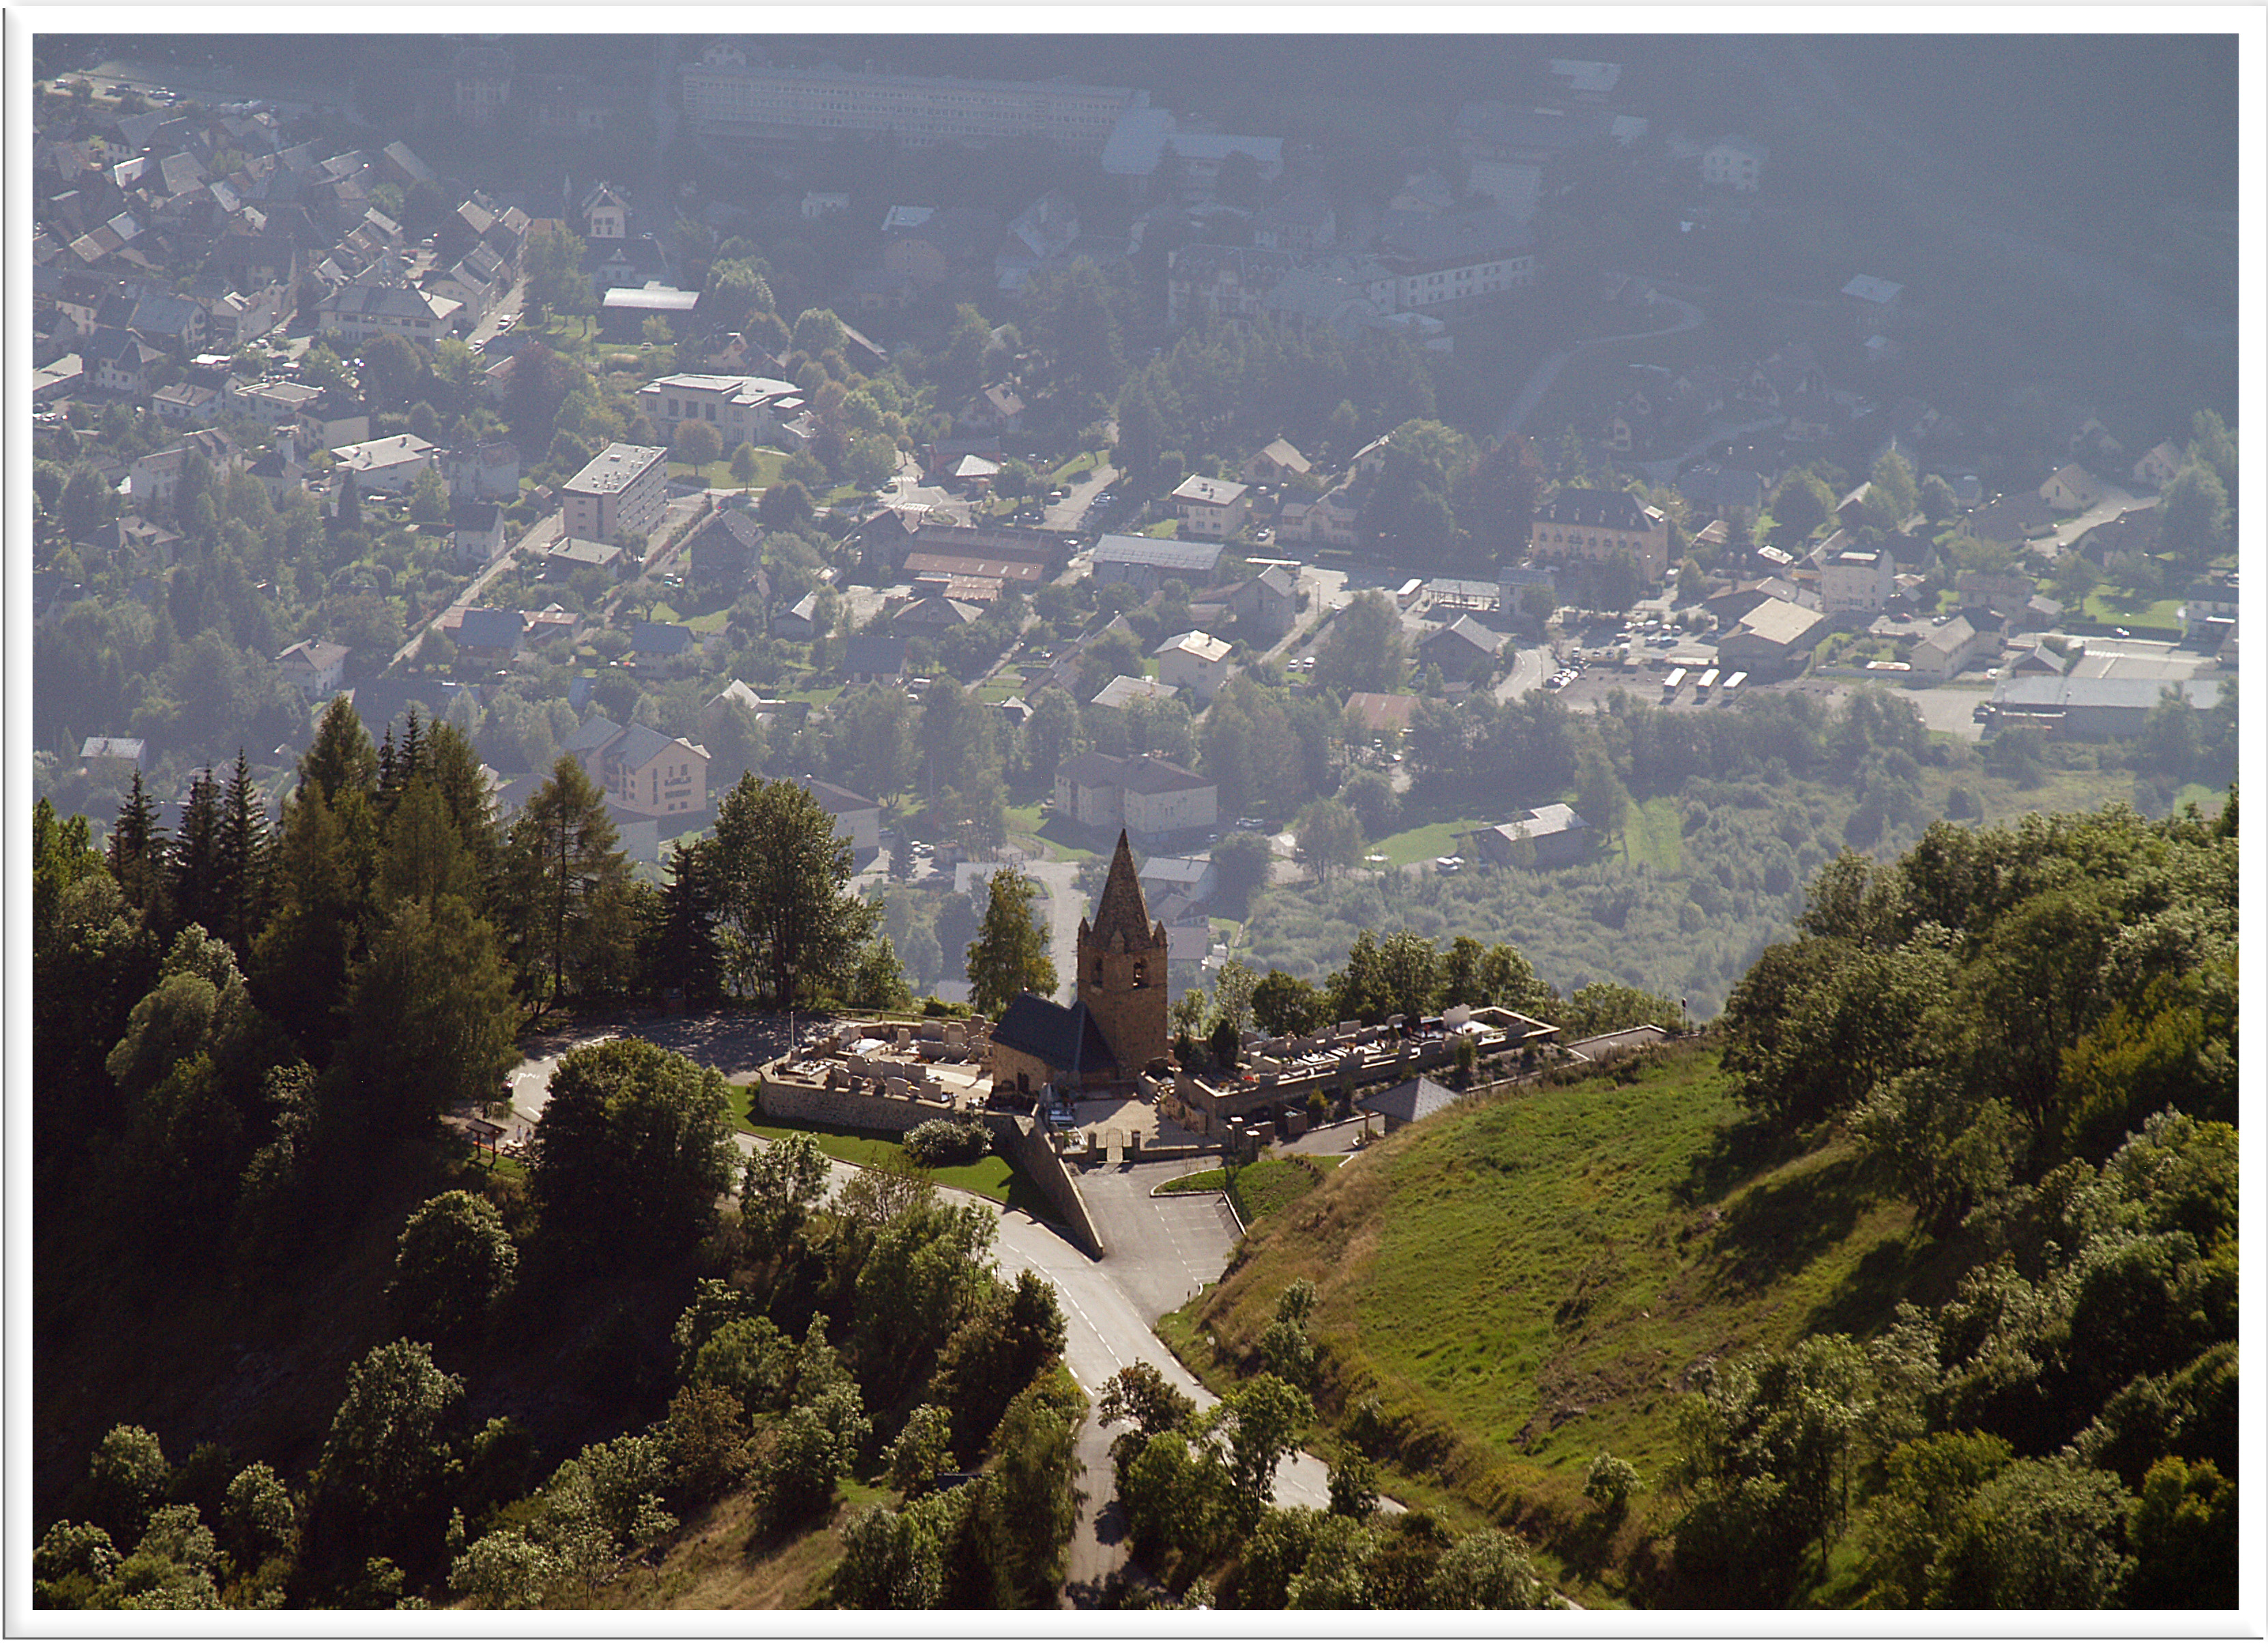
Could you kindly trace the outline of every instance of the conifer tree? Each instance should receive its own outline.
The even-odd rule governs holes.
[[[218,933],[243,956],[248,957],[253,938],[265,924],[272,909],[274,841],[264,801],[252,780],[247,757],[241,748],[222,803],[217,861],[220,883]]]

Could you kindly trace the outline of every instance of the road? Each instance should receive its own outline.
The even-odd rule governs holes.
[[[1092,1206],[1113,1250],[1103,1260],[1091,1258],[1057,1230],[1021,1212],[1001,1210],[994,1245],[995,1269],[1005,1278],[1028,1268],[1055,1287],[1066,1320],[1065,1363],[1092,1403],[1116,1370],[1146,1361],[1205,1410],[1216,1400],[1179,1363],[1149,1323],[1220,1274],[1233,1244],[1233,1230],[1219,1222],[1208,1201],[1175,1201],[1154,1209],[1147,1193],[1155,1184],[1189,1168],[1162,1163],[1087,1172],[1081,1184],[1095,1190]],[[711,1064],[733,1079],[744,1079],[789,1045],[788,1024],[777,1016],[592,1019],[534,1046],[512,1078],[513,1128],[532,1126],[542,1112],[551,1074],[564,1052],[618,1034],[633,1033]],[[1112,1498],[1108,1449],[1112,1432],[1090,1421],[1079,1438],[1085,1499],[1067,1568],[1065,1606],[1098,1606],[1104,1584],[1125,1561],[1123,1522]],[[1279,1468],[1273,1494],[1278,1504],[1329,1507],[1328,1466],[1303,1451]],[[855,1170],[836,1162],[830,1178],[837,1190],[850,1180]],[[736,1141],[745,1155],[765,1146],[762,1141],[743,1134]],[[976,1200],[954,1190],[939,1191],[947,1200]]]
[[[477,605],[487,587],[505,571],[515,565],[517,549],[529,544],[549,545],[563,531],[563,515],[556,512],[540,520],[517,540],[507,543],[504,550],[430,620],[414,631],[388,663],[388,671],[401,668],[413,657],[428,632],[460,622],[464,611]]]
[[[1697,327],[1704,318],[1702,311],[1687,301],[1657,293],[1655,300],[1677,309],[1681,313],[1675,324],[1645,333],[1622,335],[1586,340],[1553,353],[1536,366],[1498,425],[1497,434],[1499,439],[1519,431],[1527,417],[1532,415],[1565,366],[1586,349],[1669,336]]]
[[[1076,932],[1087,902],[1074,884],[1080,866],[1078,862],[1027,860],[1025,872],[1048,888],[1049,902],[1049,948],[1058,982],[1057,998],[1067,998],[1077,979]]]

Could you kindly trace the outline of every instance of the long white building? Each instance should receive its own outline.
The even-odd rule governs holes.
[[[1098,153],[1137,96],[1131,89],[1056,81],[993,81],[845,71],[832,65],[794,69],[751,65],[739,48],[719,44],[681,70],[683,107],[696,130],[709,137],[762,140],[836,134],[889,137],[915,147],[1034,137]]]
[[[620,544],[630,536],[649,534],[660,524],[666,501],[667,449],[611,443],[562,487],[565,536]]]

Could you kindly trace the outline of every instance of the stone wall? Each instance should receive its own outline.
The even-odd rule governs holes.
[[[755,1104],[766,1119],[893,1133],[901,1136],[923,1121],[933,1119],[979,1119],[992,1131],[998,1151],[1021,1167],[1044,1193],[1073,1239],[1094,1258],[1104,1255],[1101,1240],[1070,1169],[1056,1151],[1048,1131],[1033,1117],[995,1112],[970,1114],[946,1104],[785,1079],[767,1069]]]

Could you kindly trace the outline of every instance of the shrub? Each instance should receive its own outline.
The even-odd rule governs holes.
[[[994,1141],[990,1127],[979,1120],[964,1121],[939,1118],[919,1123],[906,1134],[902,1142],[909,1156],[921,1167],[934,1168],[976,1162],[991,1150]]]

